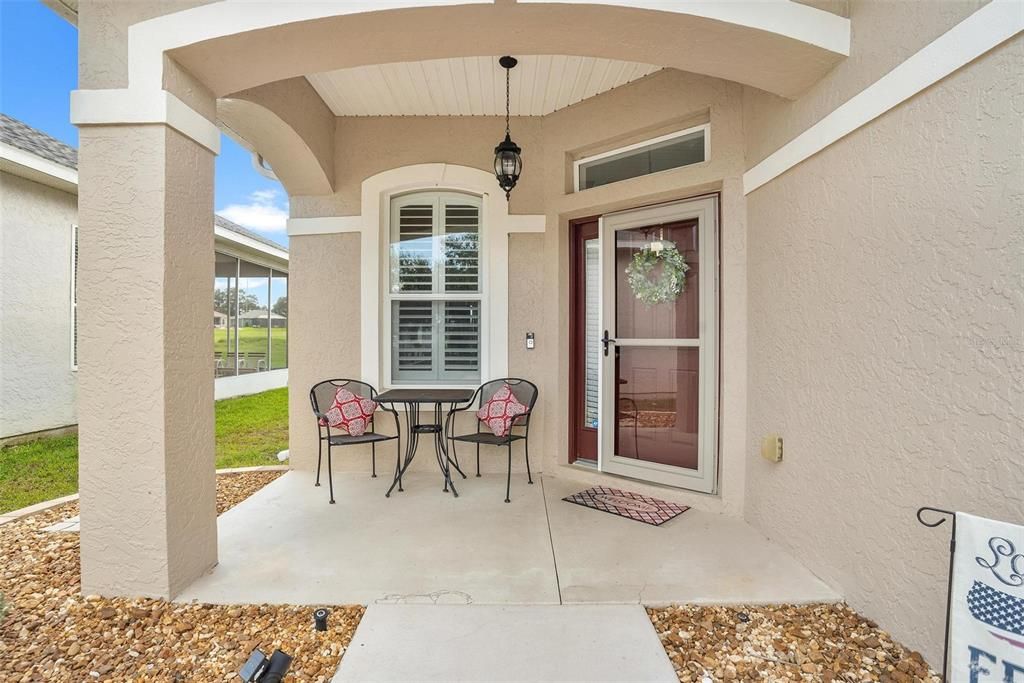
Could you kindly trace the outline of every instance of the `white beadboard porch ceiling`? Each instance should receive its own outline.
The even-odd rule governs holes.
[[[371,65],[308,75],[307,79],[337,116],[472,116],[505,115],[505,71],[498,65],[498,56],[486,56]],[[547,114],[650,74],[662,68],[655,65],[595,58],[558,55],[533,55],[520,57],[518,66],[512,70],[510,86],[512,116],[539,116]]]

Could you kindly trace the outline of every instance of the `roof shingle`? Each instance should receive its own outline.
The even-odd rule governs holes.
[[[4,114],[0,113],[0,141],[16,148],[30,153],[68,168],[77,170],[77,149],[65,144],[46,134]]]

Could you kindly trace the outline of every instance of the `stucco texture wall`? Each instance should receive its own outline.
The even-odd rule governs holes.
[[[742,506],[745,420],[745,212],[740,179],[743,171],[742,86],[722,80],[667,70],[546,116],[512,119],[513,136],[524,149],[524,173],[511,198],[510,213],[545,215],[545,233],[512,234],[509,240],[508,374],[525,377],[539,385],[540,398],[531,429],[532,465],[544,470],[567,464],[568,328],[568,225],[569,219],[713,192],[721,192],[723,260],[723,391],[722,462],[722,491],[727,500],[694,494],[694,501],[738,513]],[[291,212],[297,217],[359,215],[363,180],[383,171],[414,164],[445,163],[474,167],[491,173],[491,151],[503,132],[504,121],[497,117],[371,117],[338,119],[335,134],[335,194],[325,197],[292,197]],[[710,162],[576,193],[571,191],[572,157],[602,151],[691,125],[709,122],[712,127],[712,154]],[[291,257],[293,307],[336,306],[325,301],[334,292],[359,292],[359,269],[351,259],[359,240],[335,235],[293,237]],[[308,383],[332,374],[360,376],[359,353],[353,346],[308,355],[299,350],[300,338],[309,337],[322,345],[325,327],[338,338],[359,340],[359,315],[347,315],[344,335],[335,329],[337,323],[302,315],[296,307],[291,320],[291,407],[293,417],[308,414]],[[300,468],[315,462],[315,432],[305,421],[292,427],[291,458]],[[366,469],[366,459],[354,454],[337,467]],[[536,349],[525,350],[525,332],[536,334]],[[302,288],[300,276],[321,286]],[[419,466],[430,467],[431,458],[419,458]],[[495,460],[484,465],[500,469],[504,464]]]
[[[1008,86],[1019,82],[1024,42],[1018,37],[749,195],[749,435],[746,518],[831,583],[855,608],[877,620],[936,665],[941,662],[948,529],[928,530],[917,523],[913,512],[924,504],[1024,523],[1024,455],[1024,286],[1024,162],[1021,143],[1024,100],[1008,97]],[[756,457],[758,437],[776,431],[785,439],[785,461],[774,465]]]
[[[850,55],[838,64],[824,77],[795,99],[790,100],[747,86],[744,93],[746,159],[750,168],[887,73],[988,2],[981,0],[850,0],[847,15],[851,21],[851,42]]]
[[[75,424],[76,380],[72,365],[71,283],[72,226],[77,222],[77,196],[7,173],[0,173],[0,407],[0,438]]]
[[[216,562],[216,494],[213,392],[213,338],[210,312],[214,240],[210,224],[213,207],[213,156],[209,151],[166,126],[86,126],[80,130],[79,431],[82,590],[86,593],[171,597]]]
[[[326,379],[345,378],[359,379],[360,355],[360,301],[357,295],[359,286],[360,236],[355,233],[311,236],[293,236],[289,242],[290,257],[289,290],[289,457],[291,466],[300,469],[314,469],[317,462],[317,430],[308,392],[315,383]],[[368,469],[369,461],[351,447],[334,451],[340,455],[338,468]]]

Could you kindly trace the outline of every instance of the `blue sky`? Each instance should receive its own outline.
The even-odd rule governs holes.
[[[36,0],[0,0],[0,111],[73,146],[78,147],[78,131],[69,121],[69,93],[77,87],[77,29]],[[221,152],[216,161],[215,206],[216,212],[287,246],[287,236],[284,231],[287,214],[287,197],[280,184],[262,176],[253,169],[249,152],[223,134]]]

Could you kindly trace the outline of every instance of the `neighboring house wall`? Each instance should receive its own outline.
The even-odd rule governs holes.
[[[77,224],[77,195],[0,170],[0,317],[0,443],[37,438],[36,432],[77,425],[77,371],[73,369],[72,344],[72,226]],[[215,249],[286,275],[288,265],[286,248],[262,245],[242,228],[216,217]],[[261,372],[259,376],[218,377],[214,382],[217,400],[287,386],[288,371],[277,360],[271,372]],[[240,326],[266,328],[266,320],[242,319]],[[226,327],[228,317],[213,311],[214,327]],[[287,318],[274,317],[272,327],[287,328]],[[66,186],[76,189],[72,181]]]
[[[1024,440],[1024,290],[1020,274],[1024,256],[1024,168],[1020,98],[1009,97],[1024,58],[1024,41],[1019,36],[749,195],[750,313],[749,435],[746,518],[838,589],[856,609],[877,620],[934,664],[940,664],[949,527],[930,531],[917,523],[914,510],[925,505],[1019,521],[1024,517],[1022,451]],[[785,438],[785,461],[775,465],[757,458],[757,439],[772,431]],[[890,41],[907,36],[903,21],[889,29]]]
[[[76,195],[0,171],[0,333],[0,438],[75,424],[76,378],[72,367],[71,276],[72,226],[76,223],[77,199]]]

